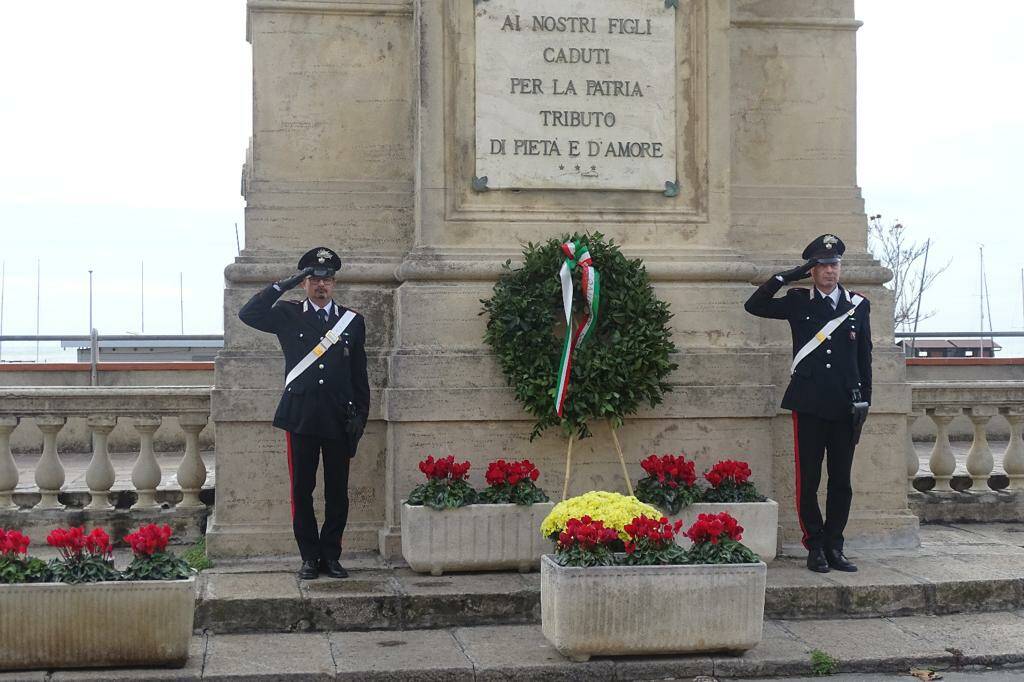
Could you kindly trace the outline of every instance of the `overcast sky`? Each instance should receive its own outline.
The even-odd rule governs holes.
[[[243,230],[240,172],[250,128],[251,70],[243,0],[110,1],[53,0],[45,3],[10,3],[0,27],[0,240],[6,273],[3,332],[32,334],[36,325],[36,262],[42,271],[40,333],[87,333],[87,270],[94,271],[94,325],[103,333],[141,332],[140,262],[145,262],[145,333],[179,333],[179,272],[183,278],[185,333],[221,333],[222,270],[236,256],[235,223]],[[939,311],[922,330],[975,329],[978,325],[978,244],[984,244],[994,329],[1024,329],[1021,293],[1021,169],[1024,157],[1024,96],[1019,85],[1024,62],[1017,34],[1024,21],[1024,2],[992,0],[966,5],[959,0],[859,0],[856,15],[865,22],[858,34],[859,176],[868,212],[903,221],[914,239],[933,238],[932,262],[954,261],[927,296],[922,307]],[[35,348],[4,344],[3,359],[32,359]]]

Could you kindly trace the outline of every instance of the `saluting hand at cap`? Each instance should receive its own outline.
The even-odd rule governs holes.
[[[808,259],[805,263],[789,270],[777,273],[776,276],[782,279],[782,281],[787,283],[804,279],[810,276],[810,271],[818,262],[814,259]]]
[[[305,279],[305,278],[313,273],[314,268],[311,266],[303,269],[295,274],[276,283],[280,290],[285,291],[293,288]]]

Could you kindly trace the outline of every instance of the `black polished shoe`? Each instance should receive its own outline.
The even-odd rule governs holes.
[[[319,578],[318,562],[315,560],[304,560],[298,574],[298,578],[301,580],[313,580]]]
[[[812,571],[820,573],[828,573],[830,569],[824,550],[820,548],[812,548],[808,550],[807,564],[807,568]]]
[[[827,549],[825,555],[828,566],[836,570],[846,572],[858,572],[858,567],[846,558],[841,550]]]
[[[344,569],[340,563],[340,561],[335,559],[336,560],[321,560],[321,569],[330,577],[339,579],[348,577],[348,572]]]

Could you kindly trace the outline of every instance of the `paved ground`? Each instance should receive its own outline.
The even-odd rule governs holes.
[[[175,679],[192,680],[407,680],[411,681],[464,680],[690,680],[702,675],[724,680],[768,676],[810,676],[812,650],[821,650],[838,659],[837,672],[874,671],[872,675],[848,680],[884,679],[919,665],[943,670],[956,666],[996,666],[1024,662],[1024,611],[988,614],[839,621],[765,621],[763,643],[742,656],[675,656],[596,658],[584,663],[572,663],[558,654],[544,639],[539,626],[501,626],[405,631],[200,635],[193,638],[193,656],[182,670],[65,671],[8,677],[0,675],[0,679],[95,680]],[[1011,679],[1024,673],[1008,672],[1000,679]],[[973,682],[977,675],[959,677]],[[983,675],[978,682],[989,682]]]

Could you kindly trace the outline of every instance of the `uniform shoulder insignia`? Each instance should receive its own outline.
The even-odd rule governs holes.
[[[807,295],[810,289],[803,287],[793,287],[788,290],[788,294],[798,294]]]
[[[859,292],[851,290],[849,290],[849,292],[851,296],[856,295],[861,297],[864,301],[868,301],[870,299],[863,294]]]

